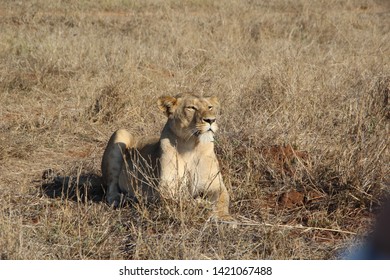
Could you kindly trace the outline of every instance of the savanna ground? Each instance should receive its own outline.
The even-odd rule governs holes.
[[[386,1],[362,0],[341,1],[299,0],[257,1],[253,0],[217,1],[206,0],[90,1],[45,1],[41,0],[21,1],[1,0],[0,8],[0,259],[336,259],[350,242],[366,235],[389,187],[390,4]],[[224,179],[231,194],[231,212],[241,222],[236,228],[208,221],[209,206],[184,197],[177,203],[167,201],[156,207],[130,206],[115,210],[104,203],[104,189],[89,186],[59,185],[54,180],[58,175],[95,180],[100,174],[101,155],[111,133],[118,128],[126,128],[135,135],[158,134],[166,119],[157,109],[156,102],[159,95],[174,95],[181,92],[218,96],[222,105],[216,151],[220,159]]]

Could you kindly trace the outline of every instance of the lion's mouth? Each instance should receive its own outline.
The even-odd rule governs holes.
[[[212,133],[214,135],[215,132],[213,128],[211,126],[207,128],[199,128],[195,131],[194,135],[198,137],[203,134],[211,132],[209,133]]]
[[[199,125],[195,127],[193,134],[196,138],[197,137],[200,142],[213,142],[214,140],[214,135],[217,128],[213,125],[206,125],[202,124],[204,125]]]
[[[210,128],[209,126],[209,128],[205,130],[199,129],[193,134],[197,137],[198,137],[203,134],[211,132],[209,133],[212,133],[214,135],[215,132],[214,131],[211,126]]]

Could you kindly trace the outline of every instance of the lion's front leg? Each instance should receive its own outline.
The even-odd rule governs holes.
[[[179,194],[180,187],[186,184],[185,169],[185,164],[181,158],[176,155],[175,151],[172,156],[168,157],[164,156],[160,159],[161,168],[160,175],[159,190],[161,197],[170,199],[174,199],[178,197],[178,192]]]
[[[177,174],[162,174],[159,184],[159,192],[161,197],[169,199],[174,199],[178,197],[179,183],[180,185]]]
[[[211,185],[209,189],[206,193],[207,197],[213,205],[213,209],[212,218],[217,220],[231,222],[236,220],[230,215],[229,210],[229,206],[230,200],[228,192],[222,180],[221,176],[218,176],[215,183]]]

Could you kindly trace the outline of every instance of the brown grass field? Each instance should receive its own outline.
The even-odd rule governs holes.
[[[332,259],[338,258],[348,245],[366,235],[389,189],[390,53],[390,5],[388,1],[360,0],[285,0],[267,1],[245,0],[220,1],[204,0],[173,0],[23,1],[1,0],[0,5],[0,259]],[[154,208],[143,205],[128,206],[115,210],[105,204],[103,188],[91,185],[58,184],[58,176],[98,180],[103,150],[112,132],[119,128],[126,128],[135,135],[158,135],[166,119],[155,104],[160,95],[175,95],[182,92],[218,96],[222,105],[216,147],[225,182],[231,195],[231,213],[240,222],[237,227],[209,221],[210,208],[208,204],[183,197],[178,203],[166,201]]]

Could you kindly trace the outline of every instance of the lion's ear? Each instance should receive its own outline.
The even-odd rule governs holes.
[[[169,96],[163,96],[158,99],[158,105],[160,110],[164,112],[164,114],[168,117],[175,111],[177,103],[177,99],[173,97]]]

